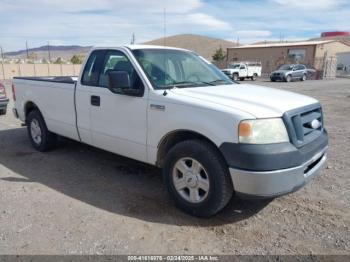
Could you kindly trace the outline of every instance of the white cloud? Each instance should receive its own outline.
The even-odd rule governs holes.
[[[135,0],[65,0],[34,0],[30,1],[24,0],[18,0],[14,1],[8,0],[0,0],[1,10],[29,10],[32,12],[53,11],[58,10],[68,12],[72,12],[97,11],[101,10],[115,13],[128,11],[136,13],[143,12],[163,12],[165,7],[169,13],[185,13],[200,7],[202,6],[201,0],[149,0],[145,1]]]
[[[339,6],[345,2],[344,0],[272,0],[275,2],[279,4],[280,5],[292,8],[309,9],[313,10],[318,9],[326,9],[335,8]]]
[[[222,31],[231,30],[232,28],[230,24],[224,21],[218,19],[210,15],[202,13],[192,13],[194,14],[189,14],[183,17],[183,19],[177,22],[203,26],[207,30],[218,30]]]
[[[235,34],[240,37],[267,37],[272,35],[272,33],[271,31],[263,30],[238,30],[240,31],[236,31]]]

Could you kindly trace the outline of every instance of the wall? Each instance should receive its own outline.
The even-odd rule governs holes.
[[[76,76],[79,74],[81,65],[53,64],[0,64],[0,79],[4,80],[5,79],[11,79],[17,76]]]
[[[291,62],[288,58],[288,49],[305,49],[305,59],[299,62],[309,66],[313,66],[315,45],[308,45],[306,46],[296,46],[270,47],[244,48],[229,48],[227,52],[228,63],[231,63],[235,61],[258,61],[262,63],[262,73],[269,73],[279,67],[280,65]]]

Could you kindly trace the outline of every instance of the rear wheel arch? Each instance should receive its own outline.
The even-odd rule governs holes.
[[[42,114],[39,108],[35,103],[31,101],[27,101],[25,104],[24,108],[25,118],[26,120],[27,118],[31,111],[32,112],[33,110],[37,110]]]
[[[197,132],[191,130],[187,130],[183,129],[185,130],[178,130],[167,133],[160,141],[158,145],[156,166],[161,167],[163,167],[165,158],[170,149],[179,143],[188,140],[200,140],[205,141],[212,145],[213,147],[217,149],[218,155],[219,153],[226,163],[226,161],[223,156],[217,145],[210,139],[206,136]]]

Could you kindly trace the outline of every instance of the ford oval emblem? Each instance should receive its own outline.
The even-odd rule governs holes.
[[[311,127],[314,129],[318,129],[321,125],[321,123],[318,119],[314,119],[311,123]]]

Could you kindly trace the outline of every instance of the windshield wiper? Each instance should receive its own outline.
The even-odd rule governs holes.
[[[210,83],[210,84],[214,85],[215,83],[224,82],[226,83],[226,81],[222,79],[217,79],[208,83]]]
[[[211,82],[197,81],[179,81],[181,82],[176,82],[172,83],[169,87],[171,88],[178,87],[176,88],[181,88],[197,86],[203,84],[207,85],[214,86],[215,84]]]

